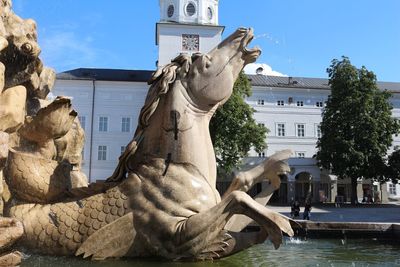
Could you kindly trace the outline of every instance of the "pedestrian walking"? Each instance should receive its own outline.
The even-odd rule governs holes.
[[[303,220],[310,220],[310,213],[312,208],[311,205],[311,203],[308,199],[305,204],[303,215]]]
[[[293,219],[299,217],[300,211],[300,204],[297,200],[293,202],[292,201],[291,212],[291,218]]]

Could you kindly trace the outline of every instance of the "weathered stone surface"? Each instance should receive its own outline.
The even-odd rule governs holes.
[[[2,36],[0,36],[0,51],[4,50],[8,45],[8,43],[7,39]]]
[[[39,143],[44,143],[52,139],[56,139],[62,137],[70,130],[75,119],[77,115],[77,113],[71,109],[71,103],[70,99],[61,97],[56,99],[50,104],[44,108],[40,109],[37,114],[33,117],[28,117],[25,123],[19,130],[19,134],[28,140]]]
[[[9,149],[8,145],[9,141],[9,137],[7,133],[3,132],[0,132],[0,171],[4,168],[8,155],[8,149]]]
[[[36,93],[37,97],[42,98],[40,99],[45,99],[49,93],[52,89],[54,85],[56,78],[56,73],[53,69],[45,67],[40,74],[40,82],[38,90]]]
[[[21,252],[15,251],[16,252],[7,253],[0,256],[0,266],[3,267],[18,266],[21,264],[23,256]]]
[[[3,197],[2,199],[3,191],[3,182],[4,178],[3,173],[3,168],[4,168],[7,161],[8,153],[8,147],[9,139],[8,134],[4,132],[0,132],[0,215],[3,215]]]
[[[0,248],[3,249],[9,247],[13,244],[23,235],[24,231],[23,226],[21,222],[15,219],[10,218],[0,217]]]
[[[0,96],[4,88],[5,82],[5,68],[4,63],[3,65],[0,61]],[[1,47],[1,37],[0,39],[0,49]],[[1,48],[0,50],[1,52]]]
[[[70,164],[66,163],[61,164],[56,161],[46,159],[27,153],[22,153],[11,149],[10,154],[9,161],[6,172],[7,178],[7,182],[10,187],[11,193],[17,198],[30,203],[49,203],[66,197],[66,192],[71,189],[70,174],[72,167]]]
[[[55,140],[55,142],[57,149],[57,161],[66,161],[70,163],[75,166],[79,166],[82,160],[82,153],[85,142],[85,133],[83,129],[80,124],[79,119],[76,117],[74,120],[72,125],[69,131],[62,137]]]
[[[73,169],[70,174],[71,180],[71,187],[74,188],[79,188],[86,187],[90,184],[89,183],[88,179],[84,172],[80,170],[80,168],[75,170]]]
[[[33,94],[39,89],[40,81],[39,75],[35,72],[33,73],[32,73],[28,81],[24,84],[28,91],[29,92]]]
[[[0,131],[12,132],[24,123],[25,115],[26,89],[24,86],[17,86],[8,89],[4,91],[0,96]]]

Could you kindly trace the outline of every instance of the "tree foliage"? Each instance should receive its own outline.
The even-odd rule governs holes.
[[[400,176],[400,149],[397,149],[389,156],[388,161],[388,172],[387,177],[391,179],[393,183],[397,184]]]
[[[257,124],[253,117],[254,109],[245,102],[244,98],[251,96],[252,92],[250,83],[246,75],[242,72],[235,83],[232,95],[226,103],[216,111],[210,123],[210,132],[216,154],[219,175],[229,173],[235,168],[238,168],[242,159],[246,156],[248,151],[253,147],[257,152],[261,152],[266,146],[265,141],[267,130],[264,126]]]
[[[346,56],[340,60],[334,59],[328,71],[331,94],[328,98],[323,114],[321,129],[322,136],[317,143],[318,152],[317,159],[320,166],[329,170],[341,178],[351,178],[352,186],[352,203],[356,203],[357,195],[356,187],[358,178],[371,178],[376,180],[383,179],[386,171],[386,164],[385,160],[388,149],[392,143],[392,135],[399,131],[399,124],[391,115],[392,107],[388,101],[391,95],[388,91],[382,91],[378,89],[375,74],[364,67],[357,69]]]

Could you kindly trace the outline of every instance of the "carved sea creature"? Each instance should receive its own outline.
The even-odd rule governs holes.
[[[0,60],[4,65],[5,89],[0,87],[0,103],[6,103],[4,110],[13,112],[3,116],[0,111],[0,130],[8,133],[0,133],[0,177],[4,175],[11,193],[7,198],[2,194],[6,202],[5,215],[12,218],[0,218],[0,227],[7,230],[8,236],[0,232],[0,247],[8,246],[18,240],[18,244],[37,252],[56,255],[81,255],[95,259],[103,259],[111,257],[140,257],[159,256],[169,259],[216,259],[227,256],[270,238],[276,249],[282,242],[282,232],[293,235],[289,219],[264,207],[271,195],[280,185],[279,174],[290,171],[285,161],[292,151],[281,151],[248,171],[238,173],[226,193],[221,197],[216,189],[216,165],[214,152],[208,128],[210,119],[217,108],[230,98],[234,82],[245,65],[255,61],[261,52],[258,48],[252,49],[247,48],[253,37],[252,29],[240,28],[208,54],[180,55],[169,64],[158,69],[149,82],[150,88],[139,118],[138,127],[132,140],[123,154],[113,175],[104,183],[93,184],[86,187],[74,188],[72,180],[80,166],[83,134],[69,99],[61,97],[50,103],[45,99],[53,83],[52,73],[40,64],[34,24],[30,20],[25,21],[12,14],[9,0],[0,0],[2,23],[6,26],[2,37],[5,41]],[[269,185],[254,201],[246,192],[254,185],[265,180],[269,180]],[[22,255],[14,252],[0,256],[0,266],[17,265]],[[259,233],[242,233],[241,230],[254,220],[261,228]],[[14,90],[21,91],[16,109],[5,96]],[[8,53],[13,53],[18,66],[9,67]],[[23,34],[14,31],[21,24]]]
[[[146,102],[141,112],[134,146],[130,146],[121,158],[115,175],[108,180],[116,185],[102,193],[83,198],[76,197],[59,203],[45,205],[31,204],[16,204],[9,209],[9,216],[19,219],[24,224],[24,234],[21,240],[22,244],[39,252],[63,255],[83,254],[97,259],[126,256],[160,256],[171,259],[208,259],[226,256],[263,241],[268,237],[277,248],[282,243],[282,232],[293,234],[288,218],[269,210],[244,193],[267,176],[271,182],[271,187],[276,188],[279,184],[277,174],[288,170],[283,161],[288,155],[287,151],[249,171],[239,174],[226,194],[221,198],[215,187],[216,181],[216,163],[208,128],[209,121],[217,107],[228,99],[232,91],[233,84],[244,65],[255,60],[261,52],[257,48],[249,51],[246,47],[253,37],[252,29],[239,29],[209,54],[181,55],[170,64],[157,70],[152,79]],[[231,232],[227,224],[235,214],[245,215],[254,220],[262,227],[261,233],[239,233],[248,222],[239,228],[234,221],[230,223],[232,228],[238,227],[236,232]],[[26,173],[32,172],[27,168]]]

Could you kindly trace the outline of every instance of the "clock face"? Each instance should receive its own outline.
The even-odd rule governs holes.
[[[191,34],[183,34],[182,37],[182,49],[186,51],[199,51],[199,35]]]

